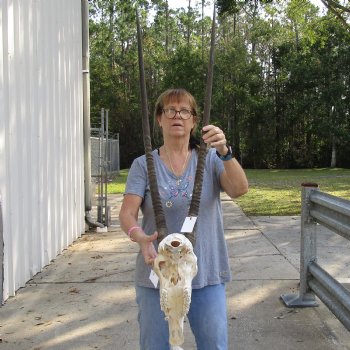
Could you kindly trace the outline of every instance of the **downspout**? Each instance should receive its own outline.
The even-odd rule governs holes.
[[[98,227],[102,228],[105,226],[101,223],[93,221],[90,212],[92,207],[91,202],[91,152],[90,129],[90,90],[89,67],[89,7],[88,0],[81,0],[82,20],[82,69],[83,77],[83,129],[84,151],[84,187],[85,209],[85,221],[89,226],[89,228],[94,227]]]

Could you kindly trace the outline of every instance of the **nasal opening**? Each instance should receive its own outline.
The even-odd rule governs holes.
[[[172,241],[171,244],[171,246],[176,248],[176,247],[180,246],[180,242],[178,241]]]

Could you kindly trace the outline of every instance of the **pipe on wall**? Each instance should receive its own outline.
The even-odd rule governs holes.
[[[104,227],[103,223],[94,222],[91,217],[90,212],[92,207],[91,202],[91,152],[90,129],[90,87],[89,64],[89,7],[88,0],[81,0],[82,18],[82,50],[83,96],[83,128],[84,150],[84,187],[85,209],[85,222],[91,227]]]

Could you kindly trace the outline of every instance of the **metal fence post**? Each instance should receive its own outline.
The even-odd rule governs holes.
[[[315,295],[309,287],[308,282],[309,273],[308,270],[308,265],[317,260],[316,229],[316,223],[310,215],[310,195],[312,191],[318,190],[318,185],[313,183],[302,184],[302,195],[301,222],[300,269],[300,282],[299,295],[295,294],[283,294],[281,297],[286,306],[291,307],[314,307],[319,305],[316,301]]]

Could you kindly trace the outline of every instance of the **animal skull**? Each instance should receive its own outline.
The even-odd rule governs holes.
[[[169,341],[173,350],[181,350],[180,345],[184,343],[183,328],[184,317],[188,313],[191,301],[192,287],[191,288],[192,280],[197,273],[197,258],[193,251],[192,243],[182,234],[174,233],[165,237],[159,245],[158,254],[154,262],[154,272],[158,275],[160,282],[160,304],[163,311],[169,324],[169,331],[170,337]]]

